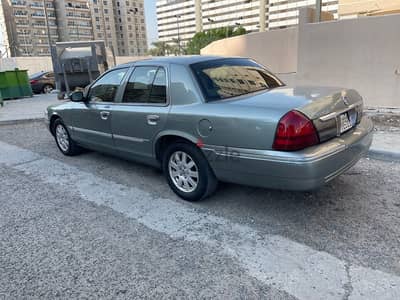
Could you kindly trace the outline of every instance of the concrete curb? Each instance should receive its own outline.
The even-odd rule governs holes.
[[[5,120],[1,121],[0,119],[0,126],[3,125],[12,125],[28,123],[38,121],[44,121],[44,117],[38,117],[36,118],[23,119],[17,120]]]
[[[367,156],[374,159],[386,161],[393,161],[400,162],[400,152],[395,152],[383,150],[376,148],[370,148],[368,153]]]

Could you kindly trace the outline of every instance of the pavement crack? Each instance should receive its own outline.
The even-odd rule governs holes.
[[[11,168],[12,166],[12,168],[27,164],[40,160],[44,159],[42,158],[44,157],[39,157],[34,159],[26,161],[25,161],[10,165]]]
[[[351,266],[350,262],[346,261],[345,264],[345,268],[347,281],[346,282],[343,286],[344,291],[345,293],[343,297],[343,300],[348,300],[350,297],[353,291],[352,280],[350,272],[350,268]]]

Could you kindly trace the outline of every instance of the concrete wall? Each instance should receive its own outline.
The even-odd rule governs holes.
[[[304,84],[351,87],[357,89],[364,98],[367,106],[400,107],[400,15],[390,15],[388,16],[371,17],[314,24],[303,24],[299,25],[297,84]]]
[[[12,70],[16,68],[28,70],[28,74],[32,74],[38,72],[51,70],[52,68],[51,58],[48,56],[42,56],[38,57],[16,57],[6,58],[0,59],[0,71],[8,70]]]
[[[52,70],[52,65],[50,56],[42,56],[40,57],[20,57],[6,58],[0,59],[0,71],[8,70],[12,70],[15,68],[24,69],[28,70],[28,74],[31,74],[42,71],[47,71]],[[138,60],[143,59],[149,57],[142,57],[120,56],[116,56],[116,64],[121,64]]]
[[[241,56],[250,57],[265,65],[272,71],[276,73],[287,73],[296,72],[297,68],[297,36],[298,32],[297,27],[280,30],[276,30],[258,33],[253,33],[249,34],[216,41],[201,50],[201,54],[205,55],[209,54],[214,55]]]

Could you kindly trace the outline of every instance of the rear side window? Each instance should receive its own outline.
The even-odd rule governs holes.
[[[220,100],[264,90],[271,89],[276,87],[283,86],[283,84],[277,77],[260,65],[248,59],[219,59],[190,65],[201,87],[203,93],[207,101],[211,101]]]
[[[122,102],[127,103],[157,103],[159,104],[166,103],[166,74],[164,68],[160,67],[146,66],[141,66],[135,68],[127,83]]]
[[[120,69],[113,70],[109,72],[102,77],[90,87],[89,96],[89,100],[95,102],[114,102],[115,96],[124,76],[129,68],[122,68]]]

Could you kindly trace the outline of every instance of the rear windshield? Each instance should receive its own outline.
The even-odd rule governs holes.
[[[40,71],[42,72],[35,73],[31,75],[30,74],[30,79],[36,79],[42,77],[43,75],[47,73],[48,72]]]
[[[268,71],[262,66],[249,59],[221,59],[198,63],[191,65],[191,68],[195,75],[201,87],[203,93],[207,101],[212,101],[225,99],[264,90],[270,89],[284,85],[277,77]]]

